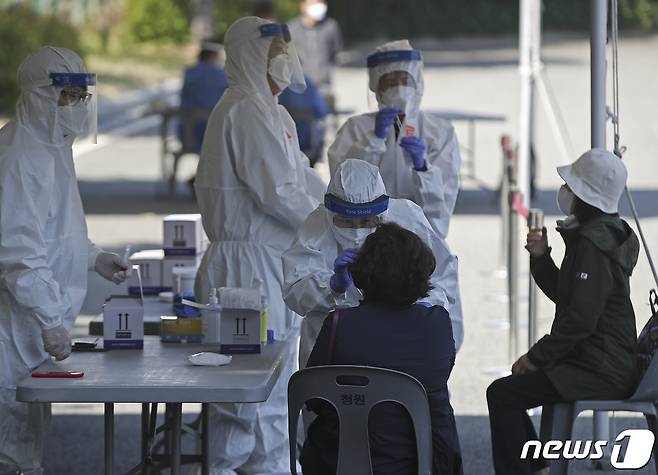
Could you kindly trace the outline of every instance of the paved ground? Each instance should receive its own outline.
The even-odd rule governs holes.
[[[500,265],[500,223],[494,190],[499,180],[501,164],[498,142],[501,133],[518,134],[519,85],[514,44],[506,41],[472,40],[436,44],[422,42],[427,47],[424,107],[506,115],[507,123],[478,125],[476,146],[478,182],[465,181],[448,240],[461,261],[461,285],[467,334],[450,385],[468,474],[483,475],[492,474],[485,390],[494,377],[490,369],[508,368],[505,300],[501,297],[506,283],[494,274]],[[155,246],[161,241],[161,216],[173,212],[185,212],[197,209],[183,184],[177,200],[163,199],[158,181],[158,138],[147,130],[133,137],[109,137],[107,144],[77,158],[77,167],[92,240],[110,249],[123,250],[128,243],[134,249]],[[658,139],[658,121],[654,112],[658,99],[654,76],[658,68],[658,37],[640,37],[623,40],[621,48],[621,94],[623,144],[628,145],[629,184],[636,192],[648,239],[658,254],[658,183],[654,153]],[[546,74],[565,122],[574,153],[585,151],[589,142],[588,44],[580,38],[552,38],[545,44]],[[45,458],[49,474],[100,473],[102,446],[102,421],[99,407],[57,405]],[[553,168],[573,157],[561,157],[543,107],[539,105],[536,135],[539,166],[538,184],[541,189],[536,204],[546,210],[550,223],[557,213],[554,196],[559,180]],[[336,80],[340,107],[367,110],[365,70],[347,65],[337,71]],[[139,417],[134,406],[125,406],[118,424],[121,452],[119,466],[126,468],[136,460]],[[645,299],[652,280],[645,259],[641,260],[632,279],[633,299],[640,327],[649,315]],[[90,279],[90,294],[76,330],[84,334],[90,316],[98,312],[103,298],[116,290],[93,275]],[[540,311],[542,332],[549,326],[553,307],[543,298]],[[587,438],[592,423],[585,417],[578,424],[578,437]],[[618,418],[616,434],[624,427],[641,425],[640,419]],[[549,233],[557,257],[563,252],[553,229]],[[579,463],[571,473],[590,473],[588,463]],[[352,64],[360,64],[364,51],[353,53]],[[455,124],[462,140],[467,131],[463,124]],[[527,285],[527,264],[522,275],[522,289]],[[194,169],[192,159],[183,168]],[[326,166],[320,165],[320,171],[326,176]],[[636,473],[653,473],[649,468]],[[523,331],[519,341],[527,341]],[[78,449],[84,441],[84,451]]]

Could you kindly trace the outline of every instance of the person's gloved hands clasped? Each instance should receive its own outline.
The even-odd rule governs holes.
[[[47,328],[42,330],[42,338],[45,351],[55,358],[59,361],[66,359],[71,353],[71,337],[69,333],[62,324],[60,324],[52,328]]]
[[[396,108],[382,108],[377,114],[375,120],[375,128],[374,133],[377,137],[384,140],[387,136],[396,116],[400,113],[400,110]]]
[[[414,169],[419,171],[427,169],[426,168],[425,154],[426,148],[424,141],[418,137],[414,136],[410,137],[403,137],[400,141],[400,145],[404,150],[408,152],[412,159]]]
[[[124,282],[130,274],[131,265],[124,261],[120,256],[114,253],[104,252],[100,252],[96,258],[95,267],[95,271],[101,276],[107,280],[117,284]]]
[[[330,280],[330,285],[332,290],[337,293],[345,293],[352,283],[352,278],[348,268],[349,265],[355,261],[358,253],[358,249],[347,249],[336,258],[334,262],[334,274]]]

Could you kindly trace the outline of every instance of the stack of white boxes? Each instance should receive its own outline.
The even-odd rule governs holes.
[[[183,267],[198,269],[200,262],[207,247],[207,240],[203,228],[200,214],[179,214],[166,216],[163,221],[163,245],[164,257],[162,269],[162,282],[163,290],[172,290],[175,285],[172,277],[174,268]]]

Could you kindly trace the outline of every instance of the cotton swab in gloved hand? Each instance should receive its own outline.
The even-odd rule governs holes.
[[[398,128],[398,134],[396,142],[399,146],[401,140],[403,136],[403,125],[399,117],[399,115],[396,115],[395,118],[396,124]]]

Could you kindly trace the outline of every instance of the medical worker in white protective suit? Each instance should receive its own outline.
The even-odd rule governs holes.
[[[126,279],[128,266],[118,255],[102,251],[89,241],[72,158],[72,144],[77,136],[95,132],[95,112],[93,90],[96,83],[96,75],[87,73],[79,56],[67,49],[43,47],[28,57],[19,68],[18,75],[21,90],[15,118],[0,130],[0,473],[40,474],[43,442],[50,416],[50,404],[16,402],[16,384],[51,356],[58,360],[67,358],[71,351],[70,331],[81,308],[86,293],[88,270],[94,269],[106,279],[119,283]]]
[[[326,187],[308,164],[308,160],[300,151],[294,122],[288,113],[277,101],[277,95],[287,87],[303,92],[305,85],[300,65],[286,26],[254,17],[245,17],[235,22],[225,34],[226,63],[225,68],[229,86],[210,116],[202,148],[195,186],[205,230],[211,242],[198,271],[195,291],[199,301],[206,302],[210,288],[225,286],[261,289],[269,304],[269,327],[273,329],[277,340],[291,338],[299,332],[299,318],[282,302],[281,287],[283,281],[281,255],[292,243],[298,228],[321,201]],[[287,418],[287,382],[295,367],[296,352],[294,348],[268,400],[260,404],[215,404],[211,406],[211,474],[276,472],[289,470]]]
[[[379,222],[393,222],[419,235],[433,251],[436,259],[436,269],[431,280],[434,288],[423,302],[443,306],[450,313],[456,348],[463,342],[463,324],[459,299],[457,268],[457,258],[451,254],[447,245],[432,228],[419,207],[409,200],[388,198],[382,179],[376,167],[361,160],[347,159],[340,164],[331,179],[324,202],[310,215],[302,226],[296,241],[283,255],[284,277],[284,300],[291,309],[303,316],[300,347],[300,368],[305,366],[325,318],[333,309],[358,306],[362,296],[361,291],[354,286],[347,268],[354,259],[358,249],[370,233],[374,232]]]
[[[419,111],[424,88],[422,55],[419,50],[413,50],[408,40],[402,40],[387,43],[377,48],[367,59],[370,90],[375,93],[380,111],[351,117],[340,129],[334,142],[327,152],[332,176],[341,161],[347,157],[363,159],[379,167],[387,191],[391,197],[408,199],[419,205],[434,228],[445,239],[458,194],[461,159],[458,142],[452,125],[444,120]]]

